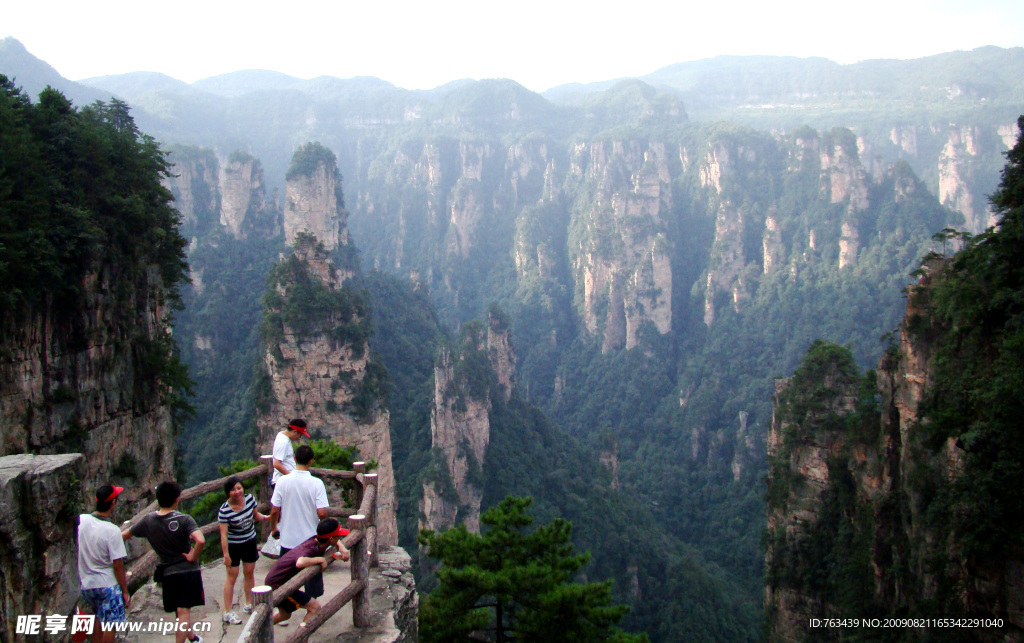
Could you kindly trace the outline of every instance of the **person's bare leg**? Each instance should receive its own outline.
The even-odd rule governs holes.
[[[175,639],[176,643],[183,643],[194,635],[191,627],[190,608],[177,608],[176,613],[178,621],[178,627],[175,633]]]
[[[222,612],[227,612],[232,611],[234,589],[238,575],[239,567],[226,567],[226,573],[225,582],[223,590],[223,601]]]
[[[315,599],[311,599],[303,608],[306,609],[306,613],[303,619],[302,623],[303,625],[315,614],[320,611],[321,607],[320,603]]]
[[[239,602],[243,605],[252,605],[252,590],[255,584],[254,573],[256,563],[247,563],[243,562],[243,585],[244,589],[242,598]]]

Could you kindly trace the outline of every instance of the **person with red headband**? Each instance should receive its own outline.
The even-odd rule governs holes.
[[[325,571],[327,565],[326,550],[332,546],[339,546],[342,560],[348,560],[348,552],[338,544],[341,538],[349,534],[349,530],[341,527],[339,522],[333,518],[326,518],[320,521],[316,529],[316,535],[303,542],[278,559],[266,576],[265,583],[276,592],[279,588],[305,568],[318,565]],[[324,593],[322,573],[316,575],[306,585],[306,591],[297,590],[288,596],[280,606],[273,618],[274,623],[278,624],[289,619],[292,613],[300,607],[307,611],[299,627],[305,626],[310,617],[320,610],[321,606],[316,599]]]
[[[279,432],[275,439],[272,452],[274,471],[271,484],[276,485],[281,476],[291,473],[296,467],[293,445],[301,436],[310,437],[305,420],[301,419],[294,419],[289,422],[288,428]]]
[[[117,498],[124,488],[106,484],[95,491],[96,510],[90,514],[80,514],[78,529],[78,564],[82,598],[88,603],[96,617],[92,639],[96,643],[113,643],[116,632],[100,630],[99,623],[126,622],[126,609],[130,603],[124,561],[127,555],[120,529],[111,522],[111,516],[117,503]]]

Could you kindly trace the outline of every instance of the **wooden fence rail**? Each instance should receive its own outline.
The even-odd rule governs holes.
[[[350,533],[341,542],[350,551],[351,581],[343,590],[326,602],[304,627],[298,628],[287,639],[288,643],[303,643],[324,623],[351,601],[353,607],[353,621],[357,628],[370,625],[370,608],[368,591],[369,567],[377,565],[377,531],[376,524],[377,473],[366,473],[364,462],[353,463],[353,471],[311,468],[311,474],[328,479],[351,479],[356,481],[356,508],[328,507],[327,516],[346,518]],[[239,638],[239,643],[271,643],[275,640],[272,622],[273,609],[322,570],[318,565],[305,569],[274,592],[267,585],[253,588],[253,610]],[[260,476],[258,510],[267,514],[270,506],[270,479],[273,475],[272,456],[262,456],[260,465],[232,475],[243,482],[254,477]],[[147,582],[155,570],[158,560],[156,552],[151,550],[133,562],[127,571],[129,592],[133,593]],[[182,491],[180,502],[191,500],[221,489],[230,476],[225,476],[216,480],[205,482]],[[126,522],[123,529],[135,524],[143,517],[158,508],[155,501]],[[207,539],[219,531],[219,522],[214,522],[199,528]],[[329,555],[338,550],[331,548],[326,553],[328,567],[336,561]]]

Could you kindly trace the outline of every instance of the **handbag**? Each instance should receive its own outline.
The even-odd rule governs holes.
[[[276,559],[280,557],[281,553],[281,545],[279,540],[272,535],[269,535],[266,542],[261,549],[261,553],[268,558]]]

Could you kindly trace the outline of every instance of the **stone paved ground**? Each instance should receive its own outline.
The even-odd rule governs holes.
[[[355,643],[414,643],[417,639],[418,599],[408,554],[400,547],[381,548],[379,555],[379,566],[370,570],[370,593],[371,625],[359,630],[353,626],[351,603],[343,607],[309,639],[314,642]],[[221,560],[203,567],[206,606],[192,610],[194,620],[210,623],[210,632],[203,633],[204,643],[235,643],[245,624],[227,625],[222,622],[221,604],[225,569]],[[130,622],[142,624],[168,622],[168,615],[162,611],[160,588],[150,582],[134,595],[128,618]],[[339,561],[331,565],[325,573],[325,594],[320,602],[326,602],[351,582],[349,564]],[[136,633],[119,636],[118,641],[126,643],[172,643],[173,634]],[[295,623],[287,627],[274,626],[275,641],[283,642],[294,629],[304,612],[300,610],[292,617]],[[257,586],[262,583],[272,563],[269,559],[261,557],[257,565],[255,577]],[[242,592],[242,578],[236,583],[235,602]],[[236,605],[236,613],[243,618],[247,618]]]
[[[242,631],[247,615],[242,612],[238,603],[242,590],[242,577],[240,573],[235,588],[235,611],[243,620],[243,624],[229,625],[222,621],[223,586],[225,578],[225,565],[219,560],[204,566],[202,570],[206,601],[205,606],[192,609],[193,622],[203,621],[209,623],[210,631],[202,634],[205,643],[234,643]],[[162,607],[160,588],[150,582],[133,596],[128,616],[129,621],[142,624],[166,622],[171,620]],[[353,631],[351,603],[342,608],[311,637],[310,641],[333,641],[345,632]],[[320,600],[323,604],[350,583],[349,564],[339,561],[331,565],[324,574],[325,594]],[[127,635],[117,640],[129,643],[173,643],[173,634],[140,633]],[[286,627],[275,626],[275,640],[283,642],[306,613],[300,609],[292,618],[292,624]],[[274,561],[262,556],[256,565],[255,580],[257,586],[261,585]]]

